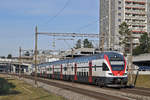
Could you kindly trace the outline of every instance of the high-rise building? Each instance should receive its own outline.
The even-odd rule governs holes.
[[[100,33],[103,38],[104,36],[104,49],[119,49],[119,25],[123,22],[125,21],[129,26],[129,27],[132,31],[133,36],[135,37],[133,40],[134,43],[138,44],[139,42],[138,40],[141,35],[142,34],[146,32],[149,34],[150,34],[150,0],[100,0]]]

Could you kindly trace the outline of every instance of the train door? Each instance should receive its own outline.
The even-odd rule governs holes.
[[[67,67],[67,80],[69,80],[70,82],[71,78],[71,72],[72,74],[71,65],[72,67],[71,63],[68,62]]]
[[[66,62],[64,65],[64,71],[63,69],[64,75],[63,79],[64,77],[64,80],[67,80],[67,67],[68,69],[67,64]]]
[[[63,79],[63,75],[62,70],[63,72],[62,63],[60,67],[61,68],[60,71],[60,79],[62,80]]]
[[[54,68],[54,64],[53,66],[53,70],[52,79],[56,78],[55,77]]]

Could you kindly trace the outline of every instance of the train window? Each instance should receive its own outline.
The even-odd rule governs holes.
[[[97,66],[95,65],[94,67],[96,72],[96,68]]]
[[[64,67],[64,71],[67,71],[67,67]]]
[[[103,71],[109,71],[109,70],[108,66],[104,63],[103,64]]]
[[[79,76],[81,76],[81,72],[79,72]]]
[[[128,67],[127,66],[126,71],[128,71]]]

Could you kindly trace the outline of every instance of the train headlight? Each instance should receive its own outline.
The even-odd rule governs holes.
[[[124,73],[124,75],[127,75],[127,73]]]

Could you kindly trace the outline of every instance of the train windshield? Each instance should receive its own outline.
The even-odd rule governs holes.
[[[124,64],[125,66],[124,61],[124,60],[123,56],[119,55],[111,55],[109,58],[111,65],[113,71],[120,71],[124,70]]]
[[[111,65],[113,71],[120,71],[124,70],[124,61],[110,61]]]

